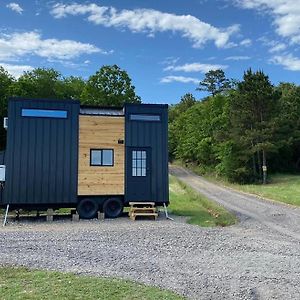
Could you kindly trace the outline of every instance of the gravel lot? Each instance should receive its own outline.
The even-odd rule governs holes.
[[[204,194],[237,213],[242,222],[232,227],[208,229],[186,224],[179,217],[173,222],[160,217],[158,221],[131,221],[126,218],[101,221],[82,221],[75,223],[68,221],[56,221],[51,224],[43,222],[23,222],[19,224],[12,224],[0,229],[0,264],[9,264],[74,272],[81,274],[90,274],[125,278],[173,290],[192,299],[300,299],[300,210],[243,194],[214,185],[195,175],[180,168],[171,167],[171,172]]]

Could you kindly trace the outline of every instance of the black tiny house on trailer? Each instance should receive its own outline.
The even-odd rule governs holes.
[[[104,211],[107,217],[117,217],[129,202],[151,201],[159,205],[168,204],[168,157],[167,140],[168,112],[167,105],[151,104],[125,104],[123,108],[105,107],[81,106],[79,101],[69,100],[52,100],[13,98],[9,100],[8,109],[7,147],[4,153],[2,161],[5,166],[5,177],[0,199],[0,206],[4,207],[8,204],[13,208],[43,209],[65,207],[76,207],[81,218],[91,218],[95,216],[98,210]]]

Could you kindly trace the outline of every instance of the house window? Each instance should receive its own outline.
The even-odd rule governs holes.
[[[156,122],[160,121],[160,115],[155,115],[139,114],[130,114],[130,120],[135,121],[152,121]]]
[[[113,166],[114,164],[114,150],[112,149],[91,149],[90,152],[90,165],[93,166]]]
[[[132,153],[132,176],[137,177],[145,177],[146,175],[146,159],[147,159],[146,155],[146,151],[142,150],[133,150]]]
[[[57,110],[39,109],[27,109],[23,108],[21,112],[22,117],[33,117],[52,118],[67,118],[67,111],[65,110]]]

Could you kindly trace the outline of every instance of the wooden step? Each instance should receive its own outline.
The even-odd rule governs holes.
[[[151,206],[155,206],[155,203],[153,202],[129,202],[129,205],[133,207],[136,205]]]
[[[137,216],[138,217],[154,217],[156,221],[156,219],[158,215],[156,207],[154,202],[129,202],[130,208],[129,215],[130,219],[135,220]]]
[[[157,219],[158,215],[157,213],[134,213],[130,215],[130,219],[135,220],[137,216],[138,217],[154,217],[155,221]]]
[[[158,209],[155,207],[134,207],[130,208],[130,211],[144,211],[148,210],[155,211]]]
[[[158,216],[158,213],[134,213],[131,215],[138,216]]]
[[[147,215],[151,214],[149,215],[156,214],[158,213],[155,211],[143,211],[141,212],[129,212],[129,216],[140,214],[146,214],[144,215],[149,214]]]

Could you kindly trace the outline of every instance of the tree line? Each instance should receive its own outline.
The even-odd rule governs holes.
[[[204,80],[200,82],[198,89],[208,91],[211,95],[197,102],[192,94],[187,94],[182,97],[179,103],[170,107],[169,114],[169,136],[170,158],[197,165],[202,172],[211,172],[227,177],[230,181],[243,183],[256,182],[267,183],[267,172],[300,171],[300,87],[291,83],[281,83],[276,86],[272,85],[267,75],[260,71],[254,72],[250,69],[244,73],[243,79],[239,82],[225,78],[223,70],[210,71],[206,74]]]
[[[232,181],[244,183],[251,182],[267,182],[267,172],[288,171],[300,172],[300,87],[291,83],[281,83],[276,86],[272,85],[267,75],[260,71],[254,72],[250,69],[245,72],[241,81],[226,78],[223,70],[214,70],[206,73],[197,90],[210,92],[210,96],[197,101],[192,94],[185,94],[178,104],[169,106],[169,155],[171,160],[176,159],[196,165],[204,172],[212,172],[226,177]],[[127,72],[116,65],[102,67],[86,80],[76,76],[63,77],[61,73],[53,69],[37,68],[31,71],[25,72],[19,78],[15,78],[0,66],[0,118],[7,116],[7,101],[9,97],[39,98],[54,99],[79,99],[81,104],[111,106],[121,106],[125,103],[141,103],[141,98],[136,94],[135,89]],[[0,125],[0,149],[5,149],[6,131]]]
[[[15,78],[8,73],[4,68],[0,66],[0,121],[7,115],[7,102],[9,97],[39,98],[50,99],[75,99],[80,100],[81,104],[111,106],[122,106],[125,102],[130,103],[141,103],[141,98],[135,93],[135,88],[132,84],[131,79],[125,70],[120,69],[117,65],[105,65],[99,69],[96,73],[92,75],[86,80],[80,77],[71,76],[67,77],[63,77],[61,73],[52,68],[37,68],[31,71],[25,72],[19,78]],[[0,126],[0,149],[5,149],[6,139],[6,132],[2,126]]]

